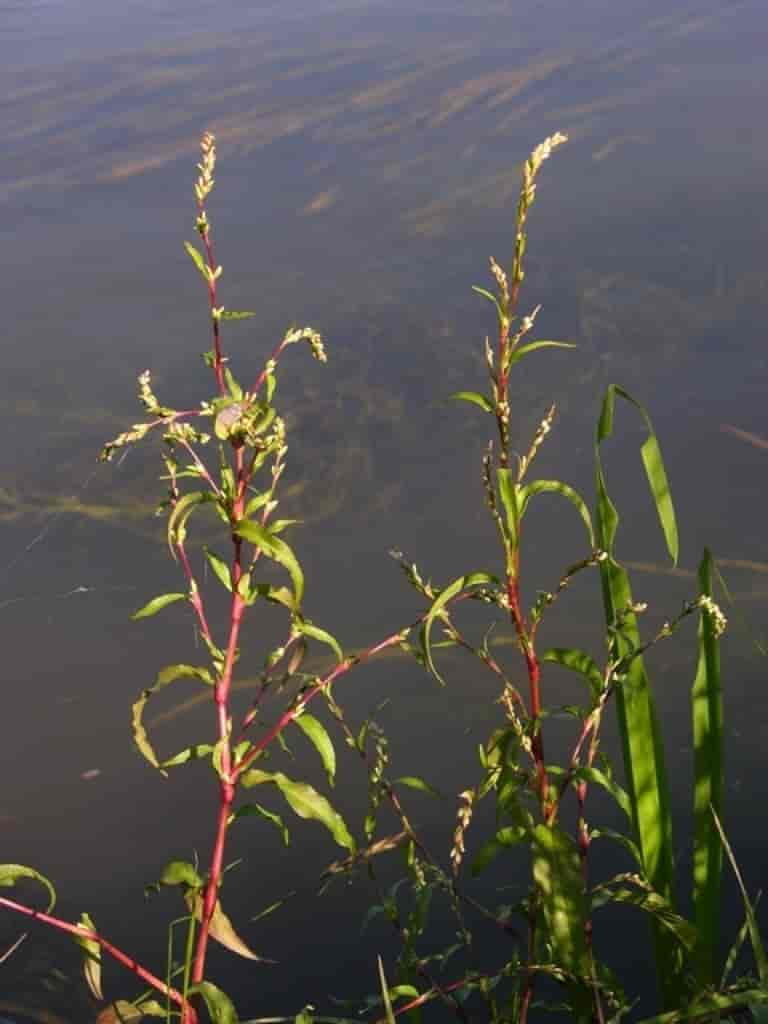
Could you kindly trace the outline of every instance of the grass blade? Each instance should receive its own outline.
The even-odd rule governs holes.
[[[691,695],[694,751],[694,817],[693,892],[694,920],[699,934],[693,960],[698,984],[703,987],[715,985],[719,932],[723,848],[713,821],[712,809],[719,817],[722,813],[723,785],[723,719],[719,646],[712,615],[702,608],[698,632],[698,664]],[[713,559],[706,548],[699,569],[700,594],[712,597]]]

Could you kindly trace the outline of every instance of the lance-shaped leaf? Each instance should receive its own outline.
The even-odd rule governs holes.
[[[143,722],[144,710],[149,699],[159,690],[180,678],[197,678],[209,685],[214,682],[209,671],[204,668],[181,664],[166,667],[160,671],[153,686],[143,690],[139,698],[132,706],[132,728],[134,741],[139,751],[152,766],[158,768],[164,776],[168,774],[161,765],[149,740]]]
[[[307,783],[299,782],[290,779],[280,772],[266,772],[259,769],[251,769],[243,774],[241,781],[247,787],[265,784],[275,784],[291,808],[299,817],[318,821],[328,829],[337,843],[352,853],[356,851],[356,844],[340,814],[334,809],[328,800]]]
[[[189,994],[201,994],[213,1024],[239,1024],[236,1011],[230,999],[218,988],[211,982],[203,981],[190,987]]]
[[[497,470],[499,492],[505,512],[506,537],[513,546],[517,543],[521,513],[521,506],[522,488],[514,481],[508,468],[502,467]]]
[[[185,249],[192,259],[194,263],[206,282],[209,280],[209,269],[202,254],[196,246],[185,240],[184,245]]]
[[[0,865],[0,887],[12,888],[20,878],[30,878],[40,883],[46,890],[48,894],[48,903],[45,912],[50,912],[56,904],[56,891],[50,880],[33,868],[18,864],[10,863]]]
[[[442,590],[431,606],[425,618],[420,631],[421,648],[424,659],[430,671],[440,684],[444,686],[444,681],[437,670],[432,656],[431,633],[435,619],[441,616],[449,602],[465,590],[481,584],[498,584],[498,578],[488,573],[478,572],[460,577]]]
[[[234,533],[258,547],[270,558],[282,565],[289,573],[294,586],[293,606],[296,611],[300,605],[304,589],[304,579],[302,570],[296,557],[292,550],[285,541],[271,533],[267,528],[252,520],[242,520],[236,524]]]
[[[321,759],[330,784],[334,785],[336,766],[336,755],[332,742],[325,728],[320,721],[306,711],[293,720],[316,749]]]
[[[343,650],[334,636],[327,631],[317,626],[309,620],[297,614],[293,619],[293,626],[296,631],[303,635],[326,645],[332,650],[338,662],[344,661]]]
[[[75,935],[75,939],[83,952],[83,973],[88,989],[96,1000],[102,1001],[103,997],[101,985],[101,947],[98,941],[84,937],[80,935]],[[92,920],[87,913],[83,913],[78,921],[78,925],[95,933],[96,929]]]
[[[243,958],[258,962],[269,962],[253,952],[237,933],[230,919],[221,907],[221,903],[217,899],[210,924],[210,936],[221,945]],[[202,912],[204,899],[201,891],[197,889],[188,889],[184,895],[185,901],[190,911],[199,923],[202,919]]]
[[[210,550],[207,546],[202,546],[205,556],[215,575],[226,589],[231,592],[232,590],[231,573],[230,566],[219,556],[214,552]]]
[[[217,500],[215,495],[211,491],[200,491],[196,492],[188,492],[176,501],[169,516],[167,526],[167,540],[170,552],[175,560],[176,557],[175,546],[184,542],[186,538],[186,526],[189,518],[197,506]]]
[[[258,816],[270,822],[277,827],[280,832],[283,843],[287,847],[290,843],[290,837],[288,829],[280,816],[273,812],[256,803],[249,803],[239,807],[230,817],[230,824],[239,819],[246,816]]]
[[[703,987],[715,985],[720,937],[720,908],[723,849],[713,818],[712,810],[721,817],[723,796],[723,714],[720,669],[719,644],[712,614],[702,608],[698,629],[698,664],[691,694],[694,754],[694,821],[693,888],[694,920],[697,928],[698,938],[693,957],[698,985]],[[713,564],[710,552],[706,548],[699,569],[700,594],[712,598]]]
[[[602,675],[594,661],[588,653],[580,649],[574,648],[550,648],[541,657],[540,661],[555,663],[567,668],[581,675],[587,682],[593,695],[597,697],[601,692],[603,682]]]
[[[521,520],[527,509],[528,504],[531,498],[540,493],[557,493],[572,503],[577,510],[587,530],[591,548],[595,547],[595,539],[591,516],[587,505],[579,493],[572,486],[557,480],[542,480],[532,482],[520,488],[519,501],[519,516]]]
[[[590,976],[590,963],[585,930],[588,913],[588,907],[578,853],[571,839],[558,828],[540,824],[533,829],[533,875],[537,888],[547,931],[547,939],[553,949],[553,960],[569,973],[578,977]]]
[[[155,597],[131,616],[132,620],[138,620],[143,618],[152,616],[167,606],[178,601],[187,599],[187,593],[173,592],[175,593],[168,593]]]
[[[526,355],[536,350],[544,348],[560,348],[571,349],[577,347],[576,344],[550,340],[538,340],[515,348],[510,354],[508,361],[508,367],[511,367]]]
[[[669,901],[653,889],[641,876],[625,873],[595,887],[592,897],[592,905],[595,909],[609,902],[618,902],[635,906],[648,914],[687,951],[692,951],[696,943],[696,929],[690,922],[675,912]]]
[[[460,391],[453,393],[450,397],[451,399],[463,401],[477,406],[487,413],[494,413],[494,407],[492,403],[486,396],[474,391]]]

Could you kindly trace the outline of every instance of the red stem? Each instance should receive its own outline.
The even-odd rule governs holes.
[[[129,969],[143,981],[162,994],[167,996],[182,1009],[182,1024],[197,1024],[198,1018],[196,1012],[190,1004],[186,1003],[182,995],[148,970],[131,957],[92,930],[79,925],[75,925],[46,913],[29,907],[4,897],[0,897],[0,905],[60,930],[84,939],[95,942],[115,959]]]

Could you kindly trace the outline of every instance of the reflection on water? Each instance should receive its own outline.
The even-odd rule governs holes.
[[[166,635],[126,623],[145,594],[169,588],[161,525],[152,515],[162,487],[151,445],[112,467],[95,466],[100,444],[136,419],[134,377],[150,365],[160,394],[207,398],[197,353],[206,347],[204,306],[180,243],[190,235],[192,165],[203,127],[218,134],[222,167],[213,212],[227,305],[259,310],[257,325],[231,327],[232,359],[257,369],[272,339],[294,319],[318,324],[327,338],[328,368],[288,360],[280,386],[293,440],[283,514],[305,521],[297,539],[319,615],[353,648],[403,623],[404,589],[384,552],[396,542],[438,579],[486,559],[489,531],[479,503],[479,459],[486,434],[483,418],[451,407],[445,396],[482,380],[481,339],[493,327],[469,286],[485,283],[487,257],[507,257],[520,160],[541,137],[562,129],[572,142],[547,168],[531,227],[531,259],[523,303],[542,303],[541,336],[578,341],[576,352],[545,354],[516,384],[516,430],[526,438],[554,398],[561,417],[542,456],[549,475],[570,479],[591,494],[591,448],[598,392],[614,379],[648,401],[662,438],[683,526],[683,568],[667,576],[631,472],[610,464],[611,481],[627,508],[620,541],[639,572],[638,586],[665,610],[688,595],[702,544],[712,545],[734,590],[758,625],[764,615],[765,341],[768,277],[763,269],[767,141],[752,128],[762,120],[766,83],[759,3],[572,3],[548,0],[525,11],[508,2],[329,0],[286,3],[98,3],[0,1],[0,69],[5,155],[0,171],[1,229],[9,267],[0,284],[8,332],[0,410],[0,622],[6,626],[10,711],[3,737],[9,763],[34,764],[0,799],[6,859],[39,859],[71,896],[73,917],[87,905],[131,943],[168,909],[123,904],[163,862],[201,843],[193,788],[172,781],[155,796],[129,749],[126,707],[156,670],[191,644],[189,627],[172,619]],[[390,721],[402,772],[437,773],[446,792],[463,783],[475,736],[492,714],[466,698],[470,683],[436,695],[412,668],[393,658],[351,687],[352,710],[362,716],[385,695],[393,695]],[[367,893],[351,890],[335,910],[313,901],[316,928],[339,938],[321,963],[303,930],[304,907],[268,919],[257,945],[285,962],[242,994],[246,1013],[296,1009],[294,964],[304,963],[302,993],[345,992],[333,966],[345,956],[357,978],[368,978],[372,951],[356,937]],[[726,711],[731,726],[731,836],[753,885],[766,856],[740,787],[763,753],[755,724],[767,710],[754,663],[735,661]],[[0,1011],[46,1021],[92,1019],[65,953],[39,963],[31,940],[1,968],[13,994]],[[664,726],[676,748],[688,745],[685,654],[662,664]],[[281,857],[280,889],[302,888],[307,899],[330,856],[320,845]],[[170,703],[157,711],[162,745],[209,725],[202,708]],[[419,765],[427,723],[448,708],[447,756]],[[245,919],[275,893],[252,879],[236,889]],[[560,552],[541,542],[530,571],[558,579]],[[84,880],[111,883],[120,866],[120,893],[93,894]],[[190,819],[168,834],[168,799]],[[575,597],[571,613],[578,629],[587,613]]]

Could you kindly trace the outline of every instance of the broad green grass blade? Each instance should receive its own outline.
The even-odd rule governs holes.
[[[717,957],[719,942],[721,885],[723,848],[712,818],[712,809],[721,817],[723,793],[723,721],[719,645],[711,614],[702,608],[698,632],[698,664],[692,690],[692,707],[694,754],[694,821],[693,888],[694,919],[698,933],[694,962],[697,982],[700,987],[716,985]],[[700,594],[712,596],[713,561],[710,553],[706,548],[699,569]]]
[[[653,889],[672,904],[673,857],[671,812],[663,743],[648,677],[641,656],[631,660],[624,682],[616,689],[615,703],[636,842],[641,852],[644,872]],[[638,407],[653,440],[643,457],[671,556],[675,560],[677,556],[677,534],[672,506],[660,452],[647,412],[622,389],[611,386],[606,393],[598,424],[595,449],[597,502],[595,524],[597,545],[609,555],[600,566],[606,624],[611,628],[633,599],[628,573],[614,558],[614,543],[620,517],[608,494],[600,456],[600,445],[612,435],[616,394]],[[679,946],[654,923],[653,932],[657,971],[664,1009],[678,1005],[682,993],[681,958]],[[613,635],[611,656],[625,656],[641,643],[635,615],[624,615],[622,631]]]

